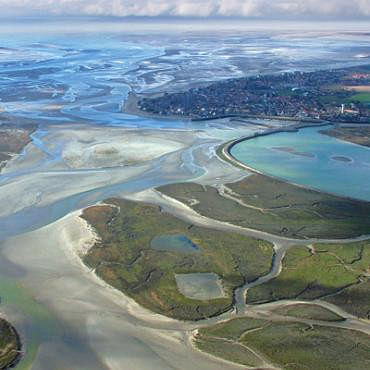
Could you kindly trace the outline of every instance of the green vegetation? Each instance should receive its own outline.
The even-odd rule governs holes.
[[[370,93],[366,92],[362,92],[353,95],[346,100],[349,102],[358,102],[367,104],[370,103]]]
[[[329,310],[323,307],[317,305],[311,304],[293,304],[295,305],[290,305],[278,308],[274,310],[274,313],[281,315],[298,318],[314,320],[327,321],[343,321],[344,319],[340,316]]]
[[[313,299],[322,298],[333,294],[340,293],[339,297],[335,295],[326,298],[330,301],[334,302],[351,313],[363,317],[367,317],[369,308],[369,284],[365,284],[368,280],[368,275],[370,267],[370,242],[359,242],[347,244],[315,244],[312,250],[307,248],[293,248],[288,251],[283,261],[283,268],[280,275],[264,284],[252,288],[248,291],[247,302],[252,304],[283,299]],[[359,296],[361,289],[364,296]]]
[[[330,136],[335,137],[339,139],[354,143],[356,144],[370,147],[370,127],[362,126],[356,127],[337,127],[320,131],[320,133]]]
[[[238,341],[246,332],[255,330],[260,328],[267,324],[265,320],[255,319],[238,318],[226,322],[202,329],[198,332],[202,336],[221,338],[234,341]]]
[[[364,318],[370,320],[370,282],[368,278],[367,279],[363,278],[361,282],[355,285],[349,287],[345,289],[338,294],[325,298],[325,300],[338,306],[358,317]]]
[[[112,199],[107,202],[118,207],[102,206],[85,209],[83,216],[96,230],[101,238],[84,258],[85,263],[96,271],[96,273],[108,283],[129,295],[142,305],[156,312],[175,318],[193,320],[217,315],[231,308],[233,301],[233,290],[248,281],[252,281],[270,270],[273,253],[272,245],[267,242],[239,235],[216,231],[205,228],[200,228],[182,221],[162,211],[160,207],[117,199]],[[185,297],[177,289],[175,274],[200,273],[215,272],[222,279],[226,297],[212,300],[196,300]],[[151,247],[151,240],[159,235],[179,235],[185,236],[200,248],[198,253],[189,253],[157,250]]]
[[[14,365],[18,362],[20,355],[21,344],[17,333],[15,329],[5,320],[0,318],[0,369],[7,369]]]
[[[12,158],[12,154],[20,153],[23,149],[31,140],[30,136],[35,129],[35,125],[28,125],[16,127],[14,125],[10,125],[6,123],[7,124],[0,124],[0,173],[3,166],[5,166],[6,162]]]
[[[343,90],[343,86],[341,85],[337,85],[333,86],[328,86],[327,89],[327,95],[323,95],[318,97],[318,101],[323,104],[338,107],[338,111],[341,104],[348,102],[349,97],[348,99],[349,92]]]
[[[196,342],[196,346],[201,350],[209,353],[213,355],[235,363],[238,363],[252,367],[260,367],[264,364],[259,357],[258,357],[244,345],[237,342],[233,342],[217,338],[206,337],[200,336]]]
[[[254,174],[241,181],[227,185],[225,193],[228,198],[219,193],[217,189],[209,186],[203,186],[193,183],[186,183],[163,186],[157,189],[161,192],[191,206],[197,212],[208,217],[246,227],[264,231],[274,234],[302,239],[307,238],[347,238],[367,234],[370,229],[370,203],[342,198],[303,188],[261,175]]]
[[[249,366],[262,366],[257,363],[257,357],[248,348],[257,353],[267,362],[275,364],[285,369],[343,370],[348,369],[364,370],[369,368],[370,356],[369,348],[370,344],[369,337],[362,333],[344,329],[288,322],[272,322],[265,320],[254,320],[246,318],[233,320],[214,326],[213,328],[201,329],[196,337],[195,343],[200,349],[228,360],[240,363]]]
[[[299,323],[271,323],[260,330],[248,333],[243,338],[241,342],[262,352],[275,363],[277,363],[287,369],[303,369],[328,370],[351,369],[364,370],[368,368],[370,357],[369,349],[370,341],[368,336],[364,334],[344,329],[323,327],[319,326],[311,326]]]
[[[235,319],[224,323],[202,329],[199,330],[195,343],[197,347],[201,350],[222,358],[229,361],[239,363],[248,366],[258,367],[263,365],[263,361],[254,353],[239,341],[239,340],[242,335],[250,330],[254,330],[259,328],[265,324],[265,320],[239,319]]]

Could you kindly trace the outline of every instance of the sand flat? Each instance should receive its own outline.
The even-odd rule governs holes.
[[[187,332],[193,326],[152,313],[136,304],[133,300],[104,283],[82,263],[78,255],[87,245],[95,240],[95,236],[79,216],[80,212],[75,212],[59,220],[34,232],[8,239],[3,245],[3,253],[10,261],[25,270],[23,284],[34,294],[35,299],[50,309],[64,324],[65,330],[73,327],[73,331],[68,332],[69,337],[55,338],[52,347],[58,349],[53,356],[53,363],[65,367],[68,363],[65,354],[72,342],[76,346],[85,343],[73,357],[76,364],[81,364],[86,360],[90,364],[89,358],[100,359],[89,369],[100,369],[106,367],[110,369],[173,369],[194,367],[201,370],[234,369],[241,368],[236,365],[228,364],[197,351],[187,344]],[[49,363],[47,354],[51,345],[46,343],[41,345],[36,361],[38,369],[47,369]]]

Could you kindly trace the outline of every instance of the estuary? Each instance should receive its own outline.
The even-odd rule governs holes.
[[[18,331],[23,344],[22,357],[16,368],[41,370],[64,369],[198,369],[203,370],[240,369],[241,366],[197,350],[191,340],[198,327],[216,324],[237,314],[267,315],[270,305],[259,308],[247,307],[245,300],[246,289],[275,277],[280,271],[285,251],[297,244],[315,243],[315,239],[301,240],[250,229],[205,217],[191,209],[199,201],[193,198],[186,204],[158,192],[156,188],[173,184],[194,182],[225,195],[225,185],[237,183],[251,176],[251,172],[228,163],[217,154],[218,148],[229,141],[263,132],[268,128],[288,127],[292,122],[224,119],[198,122],[188,120],[162,119],[126,112],[124,106],[129,93],[159,93],[181,89],[231,77],[298,70],[310,71],[318,63],[323,69],[367,63],[356,56],[368,51],[369,39],[366,33],[355,34],[332,31],[314,32],[308,37],[302,30],[266,31],[262,28],[231,29],[194,31],[191,24],[170,35],[155,23],[151,32],[149,24],[87,21],[68,21],[57,26],[31,20],[17,27],[11,22],[2,24],[0,30],[0,127],[31,125],[35,128],[27,145],[5,163],[0,172],[0,310]],[[157,205],[159,213],[168,213],[187,223],[183,231],[158,233],[152,248],[156,253],[170,253],[177,248],[183,253],[185,259],[199,256],[198,241],[185,236],[195,225],[210,230],[266,240],[271,244],[263,276],[253,282],[229,279],[237,287],[237,306],[218,316],[202,318],[199,322],[177,320],[149,310],[96,275],[94,270],[83,263],[82,257],[100,238],[80,214],[89,206],[102,206],[112,197]],[[294,133],[281,133],[245,141],[235,146],[232,153],[237,159],[258,170],[291,182],[329,192],[369,201],[370,149],[342,142],[318,133],[319,128],[307,128]],[[224,293],[218,275],[208,271],[194,272],[189,281],[183,281],[183,289],[191,292],[199,279],[204,287],[192,295],[224,299]],[[368,325],[354,316],[341,312],[349,321],[331,325],[368,332]],[[368,235],[357,235],[342,242],[367,241]],[[135,231],[127,236],[135,241]],[[209,265],[205,255],[204,270]],[[231,192],[228,200],[236,198]],[[274,251],[274,264],[270,261]]]

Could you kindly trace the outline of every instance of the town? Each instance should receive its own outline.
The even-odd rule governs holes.
[[[139,109],[148,113],[164,116],[176,116],[194,119],[209,119],[233,116],[247,116],[287,118],[360,123],[370,123],[370,92],[369,88],[370,76],[370,66],[362,66],[343,69],[309,72],[293,72],[268,75],[263,75],[218,81],[207,86],[195,87],[183,92],[171,93],[165,93],[161,96],[143,97],[137,103]]]

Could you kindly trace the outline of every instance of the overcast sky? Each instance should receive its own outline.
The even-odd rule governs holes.
[[[31,15],[78,15],[131,16],[195,16],[199,17],[218,16],[237,16],[269,18],[303,17],[314,18],[328,17],[343,18],[370,17],[370,0],[0,0],[1,11],[2,15],[20,15],[24,16]]]

